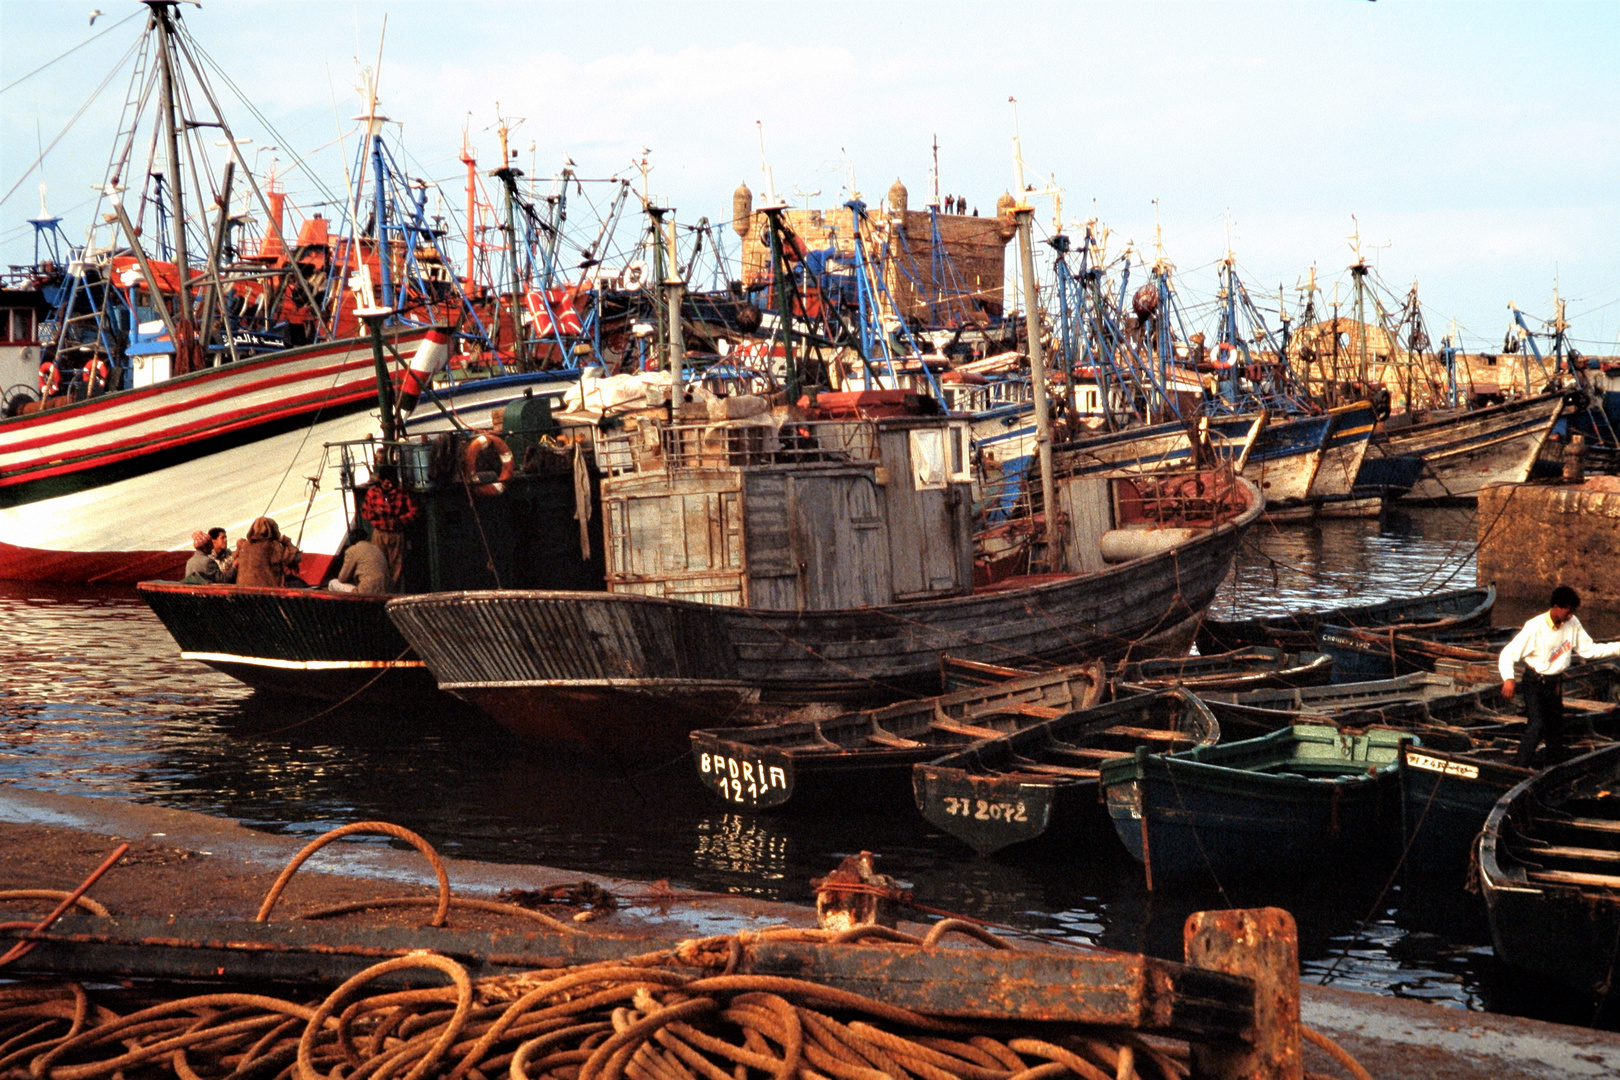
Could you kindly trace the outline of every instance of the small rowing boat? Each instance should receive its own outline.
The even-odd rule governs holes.
[[[1413,736],[1390,728],[1353,732],[1322,724],[1296,724],[1258,738],[1164,754],[1140,746],[1133,755],[1103,762],[1100,775],[1107,809],[1119,839],[1145,867],[1150,885],[1154,877],[1183,878],[1208,875],[1223,883],[1238,874],[1291,874],[1334,858],[1382,850],[1396,820],[1395,775],[1401,743]]]
[[[919,811],[933,825],[985,854],[1041,838],[1080,847],[1106,826],[1097,799],[1100,766],[1109,761],[1129,757],[1137,746],[1148,745],[1159,751],[1213,744],[1220,736],[1220,725],[1204,704],[1186,689],[1176,688],[1131,697],[1048,721],[995,739],[987,739],[913,768],[913,795]]]
[[[691,733],[693,759],[700,782],[727,802],[757,810],[810,803],[820,806],[836,802],[844,813],[905,799],[912,766],[981,739],[991,738],[1099,704],[1109,687],[1103,666],[1096,662],[1034,673],[1014,673],[1015,677],[931,697],[907,700],[882,708],[841,714],[827,719],[790,721],[753,727],[700,729]]]
[[[1495,586],[1485,586],[1321,610],[1235,620],[1204,618],[1196,639],[1200,653],[1212,654],[1253,645],[1273,646],[1291,651],[1316,650],[1318,633],[1324,625],[1364,627],[1423,624],[1432,629],[1457,629],[1486,624],[1495,599]]]

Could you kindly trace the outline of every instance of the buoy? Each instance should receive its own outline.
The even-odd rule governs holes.
[[[42,361],[39,367],[39,391],[42,400],[59,395],[61,387],[61,370],[53,359]]]
[[[399,404],[400,412],[408,417],[417,406],[420,395],[446,363],[449,352],[448,346],[449,336],[445,330],[434,328],[429,330],[417,349],[402,383]]]
[[[487,451],[493,451],[498,457],[499,469],[495,481],[486,483],[474,483],[471,488],[473,493],[480,496],[493,496],[503,493],[507,482],[514,474],[514,457],[507,443],[497,435],[481,433],[468,443],[465,449],[463,461],[465,473],[470,482],[480,475],[479,465],[481,456]]]

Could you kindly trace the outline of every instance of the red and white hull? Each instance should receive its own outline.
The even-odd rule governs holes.
[[[377,432],[375,367],[369,339],[350,339],[288,350],[177,377],[153,386],[122,391],[0,422],[0,579],[70,582],[131,582],[174,572],[189,558],[191,531],[220,525],[239,537],[256,516],[270,515],[309,553],[302,572],[317,574],[342,542],[342,497],[327,477],[311,503],[307,478],[319,473],[324,443]],[[403,351],[427,331],[414,329],[389,335]]]

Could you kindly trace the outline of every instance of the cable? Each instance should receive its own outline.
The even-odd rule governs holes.
[[[144,12],[137,10],[110,25],[103,31],[73,46],[53,59],[48,61],[31,71],[0,88],[0,95],[12,89],[80,49],[92,43],[115,30]],[[122,65],[121,61],[114,67]]]

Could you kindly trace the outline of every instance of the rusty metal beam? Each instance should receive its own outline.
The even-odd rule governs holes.
[[[1097,950],[991,950],[979,947],[898,947],[862,944],[830,946],[766,939],[747,942],[735,972],[804,978],[919,1011],[963,1018],[1119,1026],[1191,1039],[1247,1043],[1255,1026],[1255,989],[1251,979],[1138,955]],[[410,928],[370,928],[314,923],[74,916],[61,919],[50,931],[17,933],[39,945],[5,970],[8,975],[28,973],[97,978],[334,984],[385,958],[427,948],[460,961],[476,978],[611,960],[676,947],[679,940],[636,935],[560,934],[541,931],[491,932]]]

